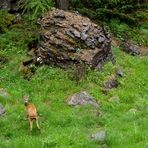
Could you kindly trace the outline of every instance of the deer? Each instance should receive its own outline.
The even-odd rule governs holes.
[[[28,99],[29,101],[29,97],[30,96],[27,95],[23,96],[24,102],[24,104],[27,112],[27,116],[29,121],[30,127],[30,131],[32,131],[33,123],[34,119],[36,121],[36,125],[38,129],[40,129],[37,116],[37,112],[36,108],[34,104],[30,103],[29,103]]]

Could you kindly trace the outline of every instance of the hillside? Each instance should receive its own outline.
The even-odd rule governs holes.
[[[125,24],[120,23],[116,20],[112,20],[111,25],[113,33],[116,34],[112,41],[112,50],[116,60],[116,64],[113,64],[109,61],[104,64],[101,70],[93,70],[87,66],[84,76],[78,81],[74,79],[74,69],[62,69],[57,67],[53,67],[45,65],[40,66],[30,65],[31,72],[22,71],[20,67],[23,61],[29,58],[27,53],[28,49],[28,43],[33,40],[39,38],[38,33],[41,30],[34,20],[30,20],[26,14],[23,15],[21,22],[14,24],[10,24],[14,16],[9,14],[3,15],[1,12],[1,27],[0,36],[0,103],[5,107],[5,113],[0,118],[0,147],[5,148],[14,147],[31,148],[38,148],[42,147],[53,148],[59,147],[60,148],[95,148],[99,147],[120,148],[144,148],[148,147],[148,92],[148,70],[147,39],[148,31],[144,21],[140,28],[137,28],[132,32],[130,27],[127,29]],[[26,115],[24,103],[22,97],[26,94],[30,95],[30,102],[34,103],[37,108],[40,127],[40,131],[36,128],[34,122],[33,130],[30,134],[29,125]],[[140,45],[141,54],[133,56],[121,50],[121,48],[118,44],[120,36],[125,31],[131,32],[134,36],[129,39]],[[99,107],[95,109],[92,105],[88,104],[76,106],[69,106],[66,101],[70,96],[81,91],[86,91],[90,94],[97,100]],[[104,92],[103,87],[104,81],[112,76],[117,77],[118,87],[110,89]],[[91,139],[91,135],[96,133],[101,130],[106,132],[103,142]],[[115,75],[117,71],[121,71],[123,74],[122,78]],[[121,29],[125,30],[122,33]]]

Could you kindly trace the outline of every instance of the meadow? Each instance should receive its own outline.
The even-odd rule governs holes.
[[[0,148],[16,148],[20,147],[25,148],[39,148],[43,147],[52,148],[96,148],[100,147],[119,148],[144,148],[148,147],[148,78],[148,56],[132,56],[124,52],[118,47],[111,47],[116,58],[116,62],[114,65],[110,62],[105,63],[103,67],[100,71],[95,71],[88,68],[82,80],[78,82],[72,79],[72,71],[48,66],[35,67],[35,73],[30,80],[24,79],[23,73],[19,71],[20,64],[27,56],[27,44],[33,37],[36,32],[36,27],[24,23],[23,27],[20,25],[15,25],[4,33],[0,33],[0,56],[6,59],[0,62],[0,88],[4,88],[9,93],[9,97],[0,96],[0,102],[5,106],[6,112],[3,116],[0,117]],[[83,91],[83,90],[87,91],[97,100],[100,106],[96,111],[91,105],[85,105],[73,107],[67,105],[66,101],[69,96],[77,92]],[[40,132],[35,126],[31,134],[29,130],[29,123],[25,114],[25,108],[22,97],[22,96],[29,93],[30,101],[36,105],[38,111],[39,123],[41,128]],[[119,86],[110,90],[106,95],[102,91],[103,81],[108,77],[115,74],[116,69],[121,69],[125,75],[121,78],[118,78]],[[102,143],[91,140],[89,136],[101,129],[106,131],[106,140]]]

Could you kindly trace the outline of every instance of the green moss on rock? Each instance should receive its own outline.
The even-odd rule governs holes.
[[[9,27],[12,23],[12,21],[15,17],[15,15],[10,14],[6,11],[0,11],[0,32],[4,32],[8,29],[8,25]]]

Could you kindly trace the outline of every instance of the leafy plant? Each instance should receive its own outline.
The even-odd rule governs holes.
[[[4,32],[8,29],[6,28],[12,24],[12,20],[16,17],[14,15],[10,14],[6,11],[0,11],[0,32]]]
[[[138,1],[130,0],[132,1],[126,0],[125,1],[119,0],[107,0],[103,1],[99,0],[69,0],[70,4],[73,9],[78,11],[83,14],[89,16],[90,18],[97,19],[105,21],[117,18],[126,23],[132,25],[138,24],[137,23],[138,20],[143,20],[147,18],[146,15],[147,17],[146,11],[142,13],[135,14],[135,11],[142,9],[147,9],[147,3],[144,1],[136,0]]]
[[[124,23],[117,19],[112,19],[109,24],[108,23],[111,32],[113,32],[113,33],[116,37],[123,38],[121,37],[126,38],[132,39],[132,40],[137,42],[138,44],[142,44],[147,46],[148,45],[147,36],[147,27],[146,29],[147,24],[143,24],[143,26],[141,25],[137,27],[130,26],[125,23]]]
[[[126,36],[128,31],[130,30],[128,25],[124,23],[121,23],[120,20],[114,19],[112,19],[110,23],[110,26],[111,30],[117,37]]]
[[[31,20],[35,19],[44,12],[51,8],[54,4],[52,0],[26,0],[22,3],[20,3],[20,8],[23,8],[23,13],[29,13],[30,15],[30,19],[33,19]]]

